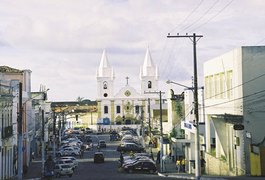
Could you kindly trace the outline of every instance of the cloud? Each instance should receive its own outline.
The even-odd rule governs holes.
[[[231,0],[219,1],[212,7],[215,1],[204,0],[196,10],[192,12],[199,3],[192,0],[183,1],[167,0],[160,0],[156,1],[150,0],[88,0],[66,0],[62,1],[46,0],[30,0],[22,1],[16,0],[12,1],[2,0],[0,4],[0,63],[19,69],[32,69],[32,90],[38,90],[40,84],[44,84],[51,89],[48,96],[53,100],[73,100],[80,96],[94,100],[97,96],[96,71],[98,67],[103,49],[107,50],[109,60],[114,68],[116,76],[115,85],[115,93],[126,83],[125,77],[129,76],[131,85],[138,89],[140,88],[139,71],[144,59],[145,51],[149,45],[154,62],[158,65],[160,72],[161,88],[164,88],[164,82],[169,78],[189,85],[193,74],[193,48],[190,39],[166,39],[167,33],[175,34],[189,26],[182,34],[195,32],[204,36],[197,42],[198,71],[200,78],[203,74],[203,62],[242,45],[252,45],[264,39],[265,35],[264,30],[265,4],[260,0],[246,1],[248,0],[234,1],[220,13],[219,13]]]

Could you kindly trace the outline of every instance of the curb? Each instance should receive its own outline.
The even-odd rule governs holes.
[[[172,177],[184,179],[195,179],[195,177],[191,177],[182,175],[177,175],[167,174],[163,174],[158,172],[158,175],[162,177]]]

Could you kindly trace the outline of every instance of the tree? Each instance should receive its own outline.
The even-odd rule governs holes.
[[[84,99],[84,97],[82,97],[78,96],[77,100],[78,102],[82,102]]]

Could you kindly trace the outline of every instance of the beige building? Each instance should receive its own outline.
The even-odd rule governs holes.
[[[0,93],[1,95],[0,111],[2,119],[0,124],[1,130],[1,141],[0,139],[1,146],[0,167],[0,179],[3,179],[13,177],[16,173],[15,171],[17,167],[17,120],[18,98],[19,82],[23,83],[23,95],[22,99],[23,103],[23,117],[22,131],[24,135],[23,142],[23,167],[28,167],[30,160],[30,144],[34,136],[29,136],[28,132],[32,130],[32,125],[33,120],[31,117],[32,108],[31,110],[31,102],[27,101],[30,97],[31,85],[31,70],[20,70],[8,67],[9,66],[0,66],[0,81],[1,89]]]

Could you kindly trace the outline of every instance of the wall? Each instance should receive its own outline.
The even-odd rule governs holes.
[[[256,46],[252,47],[242,47],[242,51],[243,65],[242,64],[243,72],[243,84],[244,82],[243,91],[244,100],[243,104],[244,120],[245,132],[251,135],[251,137],[245,137],[245,147],[246,151],[244,152],[246,161],[246,166],[247,172],[249,175],[251,169],[250,164],[250,153],[248,148],[251,143],[256,144],[260,143],[264,139],[265,135],[263,127],[265,127],[265,123],[264,118],[265,113],[264,109],[265,103],[264,95],[265,83],[264,84],[265,78],[264,74],[265,64],[265,46]]]
[[[224,176],[228,176],[233,174],[229,174],[229,170],[228,165],[226,162],[222,161],[219,159],[214,157],[207,153],[205,153],[206,169],[205,167],[206,174],[213,175]]]

